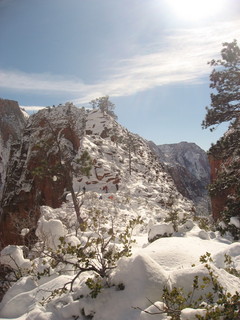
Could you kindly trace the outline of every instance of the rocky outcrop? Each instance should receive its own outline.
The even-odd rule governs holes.
[[[214,220],[218,220],[219,219],[224,221],[226,225],[230,222],[231,217],[237,216],[240,219],[239,211],[240,197],[239,189],[240,191],[240,120],[238,120],[230,126],[230,127],[223,137],[219,139],[216,144],[211,147],[209,151],[209,159],[211,170],[211,182],[210,191],[212,207],[212,212]]]
[[[212,194],[211,197],[212,215],[214,220],[216,221],[221,217],[221,213],[226,205],[227,199],[228,199],[228,195],[232,193],[233,190],[229,189],[230,188],[226,188],[216,194]],[[209,159],[211,171],[211,183],[215,183],[217,179],[219,174],[223,171],[223,167],[225,166],[224,161],[220,159],[216,159],[213,155],[209,155]]]
[[[70,152],[77,154],[80,144],[80,140],[82,131],[78,121],[82,121],[84,113],[75,107],[74,111],[78,113],[78,119],[73,115],[71,111],[73,107],[66,106],[50,110],[45,109],[30,117],[23,131],[22,140],[11,145],[10,154],[10,160],[8,164],[8,171],[3,192],[1,207],[2,207],[0,230],[2,240],[5,245],[9,243],[20,243],[24,240],[19,236],[19,231],[23,227],[24,223],[33,228],[33,234],[40,212],[40,205],[48,205],[54,208],[59,207],[63,200],[66,183],[64,176],[59,175],[56,182],[54,179],[55,172],[60,164],[59,162],[58,141],[63,141],[70,146]]]
[[[23,112],[16,101],[8,100],[4,99],[0,99],[0,202],[1,200],[2,192],[4,187],[4,183],[6,175],[6,172],[10,154],[10,148],[12,144],[17,144],[21,139],[22,131],[25,126],[26,122],[26,118]]]
[[[196,206],[198,214],[208,214],[210,210],[210,200],[208,194],[207,187],[210,182],[210,168],[208,160],[207,153],[194,143],[182,142],[175,144],[155,145],[151,142],[151,146],[157,155],[160,161],[165,164],[167,172],[169,172],[177,187],[178,191],[186,197],[194,202]]]
[[[10,159],[2,201],[2,210],[0,227],[1,237],[5,245],[11,243],[22,243],[23,239],[19,235],[21,228],[32,226],[32,233],[28,233],[33,235],[39,215],[41,205],[47,205],[54,208],[59,207],[72,187],[76,192],[80,190],[93,191],[100,194],[105,192],[114,193],[118,190],[126,195],[126,200],[133,193],[138,195],[140,199],[144,198],[154,200],[162,212],[169,212],[175,205],[181,210],[185,209],[191,213],[193,209],[193,203],[182,196],[177,190],[172,179],[165,170],[149,147],[147,142],[140,137],[131,133],[120,125],[112,118],[98,110],[89,111],[84,109],[77,108],[70,104],[67,104],[52,108],[46,108],[29,117],[28,121],[24,129],[21,141],[12,145]],[[88,151],[91,157],[93,165],[89,176],[85,176],[75,169],[83,151]],[[70,164],[69,175],[65,174],[67,169]],[[71,175],[71,186],[68,179]]]

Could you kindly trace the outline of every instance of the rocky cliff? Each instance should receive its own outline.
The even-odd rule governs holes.
[[[59,207],[72,186],[76,192],[82,191],[84,187],[88,191],[93,191],[99,194],[104,192],[115,193],[119,190],[131,198],[132,194],[137,194],[139,198],[156,204],[161,212],[166,214],[175,208],[179,211],[193,211],[193,203],[185,198],[178,192],[172,179],[149,147],[148,143],[140,137],[129,132],[108,115],[96,110],[89,111],[82,108],[77,108],[70,104],[56,107],[43,109],[36,114],[30,116],[23,131],[23,135],[21,141],[11,146],[10,158],[2,200],[2,209],[0,230],[2,239],[5,245],[9,243],[21,243],[23,239],[19,235],[19,231],[23,226],[22,222],[32,225],[32,235],[39,215],[39,206],[48,205],[54,208]],[[84,151],[88,151],[92,159],[93,165],[89,177],[83,175],[77,171],[77,163]],[[70,173],[65,174],[70,166],[72,184],[67,183]]]
[[[4,186],[4,182],[6,177],[6,172],[10,154],[10,146],[13,144],[18,144],[21,140],[22,131],[25,126],[27,120],[26,117],[26,113],[23,112],[16,101],[0,99],[0,201]]]
[[[239,119],[232,124],[229,129],[218,142],[209,149],[209,159],[211,167],[211,183],[210,190],[212,206],[212,211],[214,219],[217,220],[219,219],[225,222],[225,228],[229,230],[234,228],[234,224],[233,221],[240,221],[239,207],[240,205],[240,121]],[[237,220],[232,220],[231,222],[232,217],[237,217]],[[238,230],[238,238],[240,238],[239,229]]]
[[[194,143],[183,142],[175,144],[155,145],[151,142],[151,146],[157,155],[160,161],[165,164],[167,170],[173,179],[178,190],[183,195],[194,202],[196,206],[198,214],[208,214],[210,210],[210,200],[208,194],[207,187],[210,182],[210,167],[207,155],[207,153]]]

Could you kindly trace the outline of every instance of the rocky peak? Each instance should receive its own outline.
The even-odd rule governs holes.
[[[209,213],[209,207],[210,203],[207,190],[207,187],[210,182],[210,168],[207,153],[194,143],[182,142],[174,144],[155,145],[151,142],[151,146],[158,156],[160,161],[165,164],[166,168],[172,177],[179,191],[186,197],[194,202],[197,208],[198,214],[205,214]]]
[[[139,198],[144,198],[157,204],[162,212],[168,212],[176,206],[178,210],[191,212],[193,204],[181,195],[177,190],[172,179],[149,147],[148,143],[140,137],[131,133],[120,125],[110,116],[97,109],[91,111],[74,107],[71,103],[53,108],[46,108],[33,115],[29,118],[24,130],[21,143],[12,147],[11,152],[11,160],[8,167],[9,174],[7,177],[2,202],[3,212],[1,218],[1,229],[2,237],[6,243],[16,242],[16,231],[11,224],[14,216],[23,220],[29,218],[29,214],[36,221],[39,215],[39,205],[48,205],[54,208],[59,207],[64,200],[66,194],[69,190],[65,180],[59,171],[54,171],[59,164],[59,148],[69,156],[70,155],[73,162],[77,160],[86,149],[93,160],[93,166],[89,177],[74,173],[72,182],[75,192],[82,190],[84,186],[87,191],[93,191],[99,194],[106,192],[113,194],[118,191],[123,192],[129,197],[133,194],[137,194]]]

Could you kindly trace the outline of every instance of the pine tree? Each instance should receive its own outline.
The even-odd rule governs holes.
[[[134,153],[135,155],[138,149],[139,149],[140,145],[139,139],[133,134],[131,134],[127,129],[127,134],[125,139],[123,139],[122,143],[124,144],[127,150],[128,154],[129,169],[129,173],[131,176],[132,170],[132,158]]]
[[[236,40],[230,43],[224,43],[221,53],[222,60],[212,60],[210,63],[214,68],[210,76],[210,88],[215,91],[211,95],[211,108],[206,107],[207,113],[205,119],[202,124],[203,128],[210,128],[211,132],[216,125],[226,122],[230,122],[229,130],[217,143],[210,148],[209,155],[215,159],[220,159],[222,164],[220,169],[217,173],[217,177],[209,187],[210,195],[222,197],[224,195],[229,194],[226,198],[225,205],[220,215],[220,219],[224,222],[219,230],[223,233],[230,232],[236,240],[240,239],[240,229],[232,223],[232,217],[236,218],[240,221],[240,142],[240,53],[240,49],[237,44]]]
[[[81,230],[84,229],[84,222],[80,210],[83,202],[78,199],[78,194],[75,193],[74,186],[74,177],[89,176],[92,168],[92,160],[87,150],[82,150],[79,156],[77,146],[74,146],[66,137],[66,130],[71,133],[76,133],[77,131],[74,114],[72,112],[73,105],[70,103],[66,103],[67,108],[65,125],[63,128],[55,127],[53,123],[48,119],[44,119],[47,125],[48,133],[46,138],[43,134],[43,138],[38,141],[38,145],[34,146],[36,150],[44,150],[45,158],[40,161],[40,165],[32,170],[32,175],[41,178],[52,178],[53,182],[59,183],[59,181],[64,181],[66,188],[71,194],[75,212]],[[80,134],[81,138],[83,136],[85,125],[85,119],[82,119],[82,128]],[[71,140],[75,140],[73,136]]]
[[[91,101],[90,102],[90,103],[94,109],[97,108],[99,108],[104,114],[104,112],[111,116],[112,117],[116,120],[117,120],[117,116],[114,111],[115,107],[115,103],[114,105],[109,99],[109,96],[105,96],[98,98]]]
[[[210,76],[210,88],[214,90],[214,93],[211,94],[211,108],[206,107],[207,113],[204,120],[202,124],[203,128],[207,128],[211,126],[217,125],[221,123],[238,119],[240,116],[240,50],[235,39],[232,43],[223,43],[223,48],[221,52],[222,59],[216,60],[213,59],[209,64],[214,67],[214,68]],[[212,131],[215,128],[211,128]]]

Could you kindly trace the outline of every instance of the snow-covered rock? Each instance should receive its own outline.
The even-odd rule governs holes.
[[[47,301],[53,290],[61,288],[75,277],[77,270],[69,274],[69,268],[51,268],[49,277],[45,275],[39,280],[28,277],[22,278],[11,287],[0,304],[0,319],[9,318],[21,320],[32,319],[52,320],[61,319],[70,320],[77,317],[90,317],[94,320],[135,320],[168,319],[166,314],[151,315],[147,312],[155,312],[158,307],[163,307],[162,299],[163,289],[167,288],[171,291],[172,287],[182,288],[186,295],[193,290],[193,281],[197,275],[201,285],[203,277],[209,276],[208,270],[200,263],[199,258],[207,252],[211,253],[212,260],[211,267],[219,282],[228,291],[233,294],[240,286],[239,278],[225,271],[224,255],[228,254],[232,258],[233,267],[240,267],[240,250],[239,243],[231,243],[218,236],[201,239],[199,235],[201,230],[196,224],[188,220],[183,231],[176,233],[173,237],[162,238],[148,244],[148,234],[147,225],[137,227],[134,233],[136,243],[132,245],[134,254],[130,257],[123,257],[119,261],[116,269],[112,271],[108,280],[109,287],[104,287],[95,299],[89,296],[90,289],[85,284],[88,277],[93,277],[92,273],[83,273],[77,278],[72,291],[62,295],[58,295]],[[83,212],[93,206],[98,210],[109,208],[106,212],[106,223],[114,220],[114,225],[120,230],[124,230],[124,225],[129,218],[138,216],[139,212],[144,220],[151,221],[149,225],[155,225],[157,221],[152,219],[152,209],[148,208],[148,203],[134,199],[126,200],[125,195],[120,192],[116,194],[114,201],[108,198],[109,194],[103,194],[103,198],[99,199],[95,193],[88,192],[84,195],[87,197],[83,207]],[[67,202],[57,209],[52,209],[46,206],[42,208],[42,215],[40,222],[43,232],[38,234],[40,239],[52,223],[52,231],[63,235],[73,244],[75,240],[77,245],[83,243],[81,239],[92,235],[88,233],[76,233],[76,227],[73,222],[75,215],[70,197]],[[33,257],[33,264],[36,271],[41,273],[49,266],[47,258]],[[182,319],[194,319],[194,314],[205,315],[204,306],[203,309],[183,309],[181,315]],[[203,291],[194,293],[195,298],[212,290],[211,285]],[[51,243],[56,239],[50,235]],[[41,305],[43,298],[47,302]],[[119,203],[120,209],[116,209]]]
[[[171,223],[162,223],[164,224],[159,224],[151,226],[149,229],[148,238],[149,242],[152,242],[157,239],[164,237],[171,237],[174,232],[173,224]]]
[[[166,320],[170,318],[164,312],[165,308],[166,310],[166,305],[162,302],[157,301],[152,305],[141,312],[140,317],[139,319],[142,320]]]
[[[30,260],[24,258],[23,251],[21,247],[14,245],[8,245],[8,246],[4,248],[1,252],[0,259],[0,263],[6,265],[10,266],[13,270],[21,270],[19,269],[25,270],[29,269],[31,265]]]
[[[207,155],[207,153],[194,143],[183,142],[172,144],[156,145],[151,142],[150,145],[159,158],[159,159],[166,167],[166,168],[172,177],[179,191],[186,197],[193,201],[197,209],[197,213],[206,215],[209,211],[210,201],[206,188],[210,181],[210,167]]]
[[[54,219],[46,220],[43,215],[39,220],[38,225],[36,230],[36,234],[39,240],[43,241],[48,248],[54,249],[56,250],[60,244],[60,238],[64,238],[67,233],[66,229],[61,221],[57,219]]]
[[[0,99],[0,201],[1,199],[3,190],[5,182],[7,169],[8,164],[11,151],[11,145],[20,143],[22,135],[26,122],[26,118],[24,114],[16,101],[8,100],[4,99]]]
[[[190,308],[186,308],[182,310],[181,313],[180,318],[181,316],[181,320],[196,320],[196,315],[204,317],[206,314],[206,310],[202,309],[194,309]]]
[[[165,287],[171,291],[175,285],[187,294],[192,290],[195,277],[202,283],[203,277],[208,276],[208,270],[198,259],[208,251],[212,258],[211,267],[220,284],[232,294],[240,287],[239,278],[226,271],[225,254],[230,255],[233,269],[240,270],[240,250],[239,243],[234,243],[220,236],[217,232],[201,230],[191,218],[194,211],[193,203],[182,196],[177,190],[171,178],[153,154],[145,140],[138,136],[130,133],[107,115],[96,110],[90,111],[79,109],[68,104],[60,107],[46,109],[29,119],[21,147],[13,158],[12,169],[16,167],[15,175],[9,178],[5,205],[16,204],[20,209],[39,214],[36,235],[39,241],[30,248],[29,256],[25,259],[20,246],[9,246],[2,251],[0,263],[14,267],[14,261],[22,268],[29,267],[31,276],[23,277],[11,286],[0,304],[0,319],[37,320],[82,319],[103,320],[133,320],[170,319],[166,314],[148,314],[164,307],[163,291]],[[78,200],[81,204],[81,215],[88,225],[88,229],[84,231],[79,230],[72,198],[59,175],[50,171],[49,181],[31,176],[31,171],[39,158],[43,160],[43,153],[39,153],[39,142],[52,137],[50,129],[54,129],[61,136],[64,132],[64,136],[60,143],[77,159],[83,149],[89,151],[93,160],[93,166],[90,177],[73,176],[73,184]],[[102,281],[103,287],[96,298],[92,298],[86,282],[88,278],[93,278],[95,274],[92,270],[108,257],[109,251],[104,256],[104,246],[100,240],[109,240],[106,245],[112,249],[111,254],[123,246],[120,240],[127,232],[136,241],[132,246],[133,256],[122,257],[108,274]],[[93,258],[90,262],[93,267],[90,271],[80,270],[82,247],[88,248]],[[187,216],[187,221],[178,227],[178,232],[173,232],[173,225],[165,222],[171,212],[177,212],[180,221]],[[204,315],[204,309],[187,309],[181,312],[182,319],[193,319],[196,313]],[[123,141],[130,137],[138,144],[136,150],[131,150],[131,159],[129,159],[129,146]],[[139,218],[143,221],[132,230],[126,229],[130,220]],[[71,115],[73,131],[66,130],[66,115]],[[70,283],[74,280],[73,289],[61,294],[57,291],[65,286],[70,290]],[[148,238],[166,234],[172,237],[162,237],[149,244]],[[50,148],[47,154],[53,160],[56,155],[56,148]],[[30,233],[35,230],[24,224],[24,216],[20,216],[23,230],[28,228]],[[60,243],[59,238],[63,238],[63,251],[57,250]],[[33,204],[42,204],[36,213]],[[212,290],[211,286],[201,293],[206,293]],[[112,232],[116,233],[116,237],[110,238]],[[80,254],[73,254],[74,247]],[[56,251],[60,256],[61,260],[57,260]],[[93,239],[94,247],[89,246]],[[48,120],[54,127],[50,128]],[[67,263],[62,262],[67,258]]]
[[[93,166],[89,177],[75,172],[72,178],[72,186],[76,192],[86,190],[105,197],[111,197],[112,201],[117,201],[119,191],[126,196],[124,201],[145,202],[154,207],[151,214],[160,219],[172,210],[178,210],[180,214],[190,214],[195,210],[192,202],[181,195],[178,191],[172,179],[150,148],[148,142],[139,136],[128,131],[107,114],[103,113],[99,110],[87,110],[83,108],[78,108],[69,103],[56,107],[43,109],[37,113],[30,116],[25,127],[21,141],[15,149],[7,170],[11,173],[6,178],[2,204],[2,210],[3,222],[0,227],[2,236],[6,243],[16,241],[17,229],[7,233],[5,225],[9,228],[12,226],[11,221],[15,216],[26,219],[26,212],[39,218],[39,209],[36,204],[46,205],[56,209],[62,204],[69,189],[69,183],[65,173],[58,172],[59,165],[62,169],[67,167],[67,162],[73,169],[84,150],[88,151],[93,162]],[[13,212],[10,218],[9,211]]]

